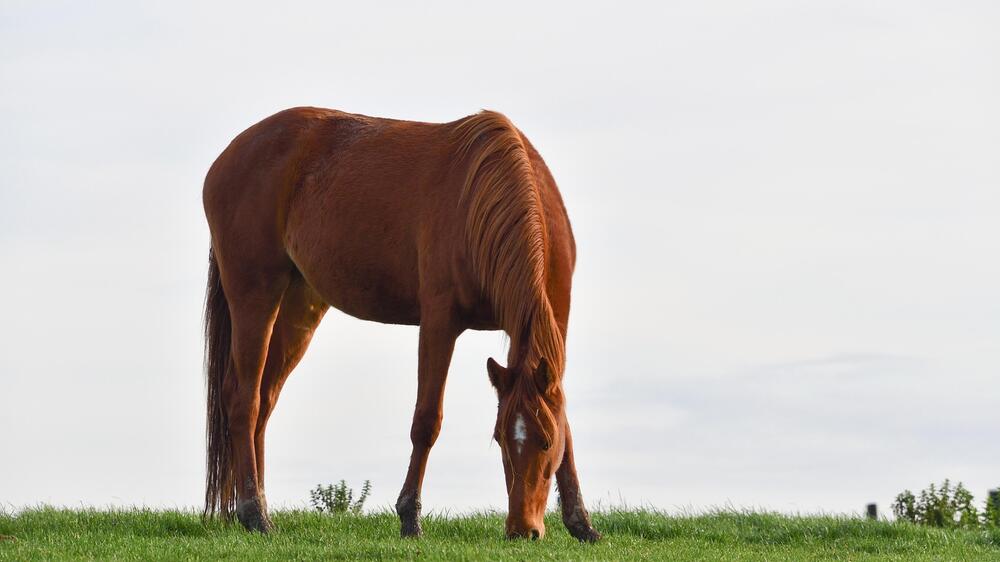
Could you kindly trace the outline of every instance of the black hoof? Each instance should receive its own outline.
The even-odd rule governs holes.
[[[406,538],[414,538],[422,536],[422,529],[418,519],[414,519],[409,521],[403,520],[401,522],[401,537]]]
[[[274,525],[270,520],[266,512],[265,501],[260,497],[239,502],[236,509],[237,518],[244,528],[252,532],[259,532],[266,535],[274,529]]]
[[[420,523],[421,502],[418,496],[402,493],[396,504],[396,510],[401,522],[401,537],[418,537],[422,536],[422,529]]]
[[[591,543],[596,542],[602,538],[601,534],[591,527],[589,526],[579,526],[581,527],[568,528],[568,530],[572,536],[581,542],[586,542]]]

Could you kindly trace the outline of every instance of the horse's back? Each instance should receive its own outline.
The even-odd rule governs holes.
[[[357,317],[385,322],[419,324],[419,289],[421,284],[418,248],[429,239],[459,240],[441,231],[457,227],[457,202],[458,192],[447,179],[452,160],[449,125],[382,119],[317,108],[293,108],[271,116],[241,133],[217,160],[207,178],[204,197],[215,244],[253,249],[253,258],[280,268],[282,263],[293,265],[329,304]],[[226,237],[241,239],[227,245]]]
[[[302,176],[290,203],[284,233],[286,249],[301,272],[330,304],[357,317],[391,323],[416,324],[420,323],[421,251],[433,244],[440,260],[451,259],[454,247],[447,245],[460,239],[440,231],[457,228],[458,194],[447,176],[451,158],[449,138],[446,125],[376,119],[347,124],[341,123],[319,129],[314,142],[323,149],[309,150],[312,160],[301,163]]]

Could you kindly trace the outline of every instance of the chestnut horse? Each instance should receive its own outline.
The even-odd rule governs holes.
[[[598,539],[580,495],[562,385],[575,244],[558,188],[540,155],[503,114],[486,111],[449,123],[437,124],[376,118],[320,108],[295,108],[276,113],[238,135],[212,165],[204,182],[203,201],[212,237],[206,308],[206,345],[208,386],[206,515],[236,516],[246,529],[265,532],[271,529],[264,492],[264,434],[283,384],[304,353],[329,305],[363,320],[419,326],[418,388],[411,430],[412,455],[397,506],[403,536],[420,536],[420,494],[428,456],[441,428],[444,386],[456,338],[466,329],[504,330],[511,338],[506,368],[489,359],[486,368],[500,400],[494,435],[500,447],[509,501],[506,535],[538,538],[544,534],[543,516],[553,475],[559,488],[564,523],[575,538],[590,541]]]

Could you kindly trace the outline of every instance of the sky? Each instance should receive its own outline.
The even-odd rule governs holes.
[[[204,399],[201,318],[210,239],[201,206],[201,185],[210,163],[240,130],[285,107],[313,105],[384,117],[445,122],[488,108],[506,113],[532,140],[557,178],[579,245],[564,381],[584,496],[592,508],[628,505],[691,513],[723,507],[816,513],[860,513],[870,501],[887,510],[896,493],[948,478],[963,481],[979,499],[1000,483],[1000,188],[1000,34],[1000,5],[993,2],[870,2],[524,3],[364,3],[42,2],[1,0],[0,22],[0,506],[10,510],[32,505],[198,507],[203,499]],[[416,382],[417,328],[367,323],[331,310],[284,390],[268,431],[266,487],[270,506],[305,507],[316,483],[373,480],[372,509],[393,504],[405,474]],[[453,513],[507,506],[499,450],[491,439],[497,401],[484,370],[487,357],[505,358],[505,339],[499,332],[468,332],[460,338],[449,374],[443,430],[430,458],[423,494],[424,512]]]

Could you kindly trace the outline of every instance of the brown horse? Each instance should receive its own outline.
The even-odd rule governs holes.
[[[559,487],[564,524],[578,540],[597,540],[579,490],[562,386],[575,244],[562,200],[548,168],[527,139],[501,114],[487,111],[450,123],[438,124],[382,119],[317,108],[294,108],[275,114],[239,134],[213,164],[207,175],[202,196],[212,238],[206,309],[206,337],[208,380],[208,441],[206,515],[236,516],[247,529],[265,532],[272,528],[264,494],[264,434],[283,384],[304,353],[312,335],[330,305],[363,320],[419,326],[418,390],[411,430],[412,455],[397,506],[403,536],[420,535],[420,493],[428,456],[441,428],[444,386],[455,341],[465,329],[504,330],[511,338],[506,369],[490,358],[487,371],[500,399],[494,435],[500,446],[509,500],[506,535],[540,537],[544,534],[543,516],[553,474]]]

